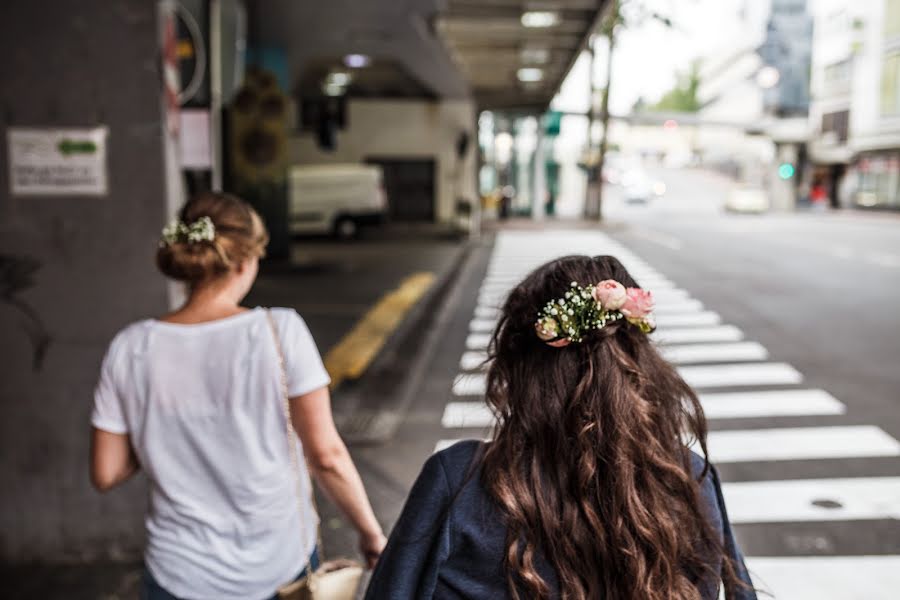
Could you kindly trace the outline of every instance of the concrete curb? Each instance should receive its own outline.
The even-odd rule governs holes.
[[[334,393],[333,402],[335,422],[343,438],[350,444],[381,443],[391,438],[399,425],[410,401],[410,389],[412,385],[409,376],[427,343],[425,332],[430,331],[448,291],[456,282],[477,241],[467,241],[461,245],[450,267],[438,276],[438,280],[410,312],[388,339],[380,353],[360,379],[342,383]]]

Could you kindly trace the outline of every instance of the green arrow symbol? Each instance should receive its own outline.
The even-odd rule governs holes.
[[[96,143],[90,140],[75,140],[64,138],[66,139],[61,140],[58,146],[59,151],[64,155],[81,154],[91,154],[97,152],[97,147]]]

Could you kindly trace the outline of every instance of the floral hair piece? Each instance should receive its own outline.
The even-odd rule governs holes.
[[[172,221],[162,229],[160,245],[163,246],[181,242],[185,242],[189,244],[205,241],[214,241],[216,232],[214,223],[211,218],[207,216],[203,216],[188,225],[177,219]]]
[[[616,280],[604,280],[595,285],[581,286],[576,282],[572,282],[570,290],[566,292],[564,298],[555,299],[547,303],[539,314],[535,327],[537,337],[549,345],[555,347],[564,347],[573,342],[580,342],[589,331],[601,329],[608,324],[624,318],[645,333],[651,333],[655,328],[655,321],[653,315],[654,303],[651,292],[638,288],[626,288]]]

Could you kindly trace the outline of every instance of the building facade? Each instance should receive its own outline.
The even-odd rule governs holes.
[[[900,209],[900,0],[860,0],[851,4],[837,0],[823,0],[817,5],[811,75],[812,101],[810,112],[810,157],[816,167],[814,178],[826,187],[833,206],[879,207]]]

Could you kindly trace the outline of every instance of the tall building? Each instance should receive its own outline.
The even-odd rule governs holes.
[[[812,39],[813,21],[807,10],[807,0],[772,0],[771,12],[767,27],[765,40],[758,52],[765,64],[777,71],[777,80],[765,91],[764,98],[767,111],[779,117],[807,116],[809,104],[809,75]]]
[[[814,178],[827,188],[833,206],[854,206],[900,208],[900,0],[857,0],[853,3],[836,0],[821,0],[816,13],[811,76],[812,85],[810,158],[816,166]]]

